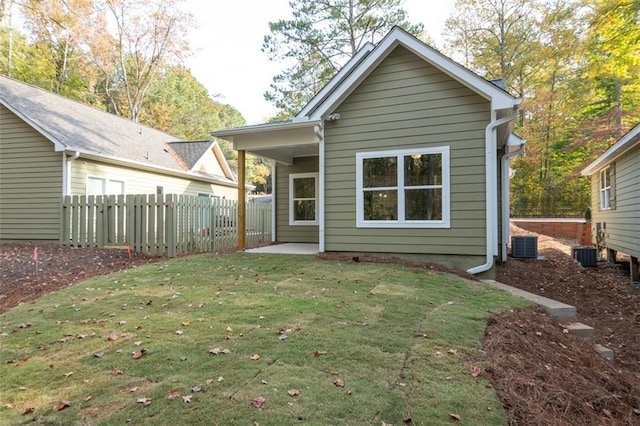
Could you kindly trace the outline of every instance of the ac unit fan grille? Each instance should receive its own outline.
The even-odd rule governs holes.
[[[512,252],[512,256],[516,258],[537,258],[537,236],[512,236],[511,243]]]

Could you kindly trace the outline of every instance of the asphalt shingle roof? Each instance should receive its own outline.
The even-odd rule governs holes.
[[[182,141],[178,142],[168,142],[169,145],[174,151],[186,164],[186,165],[190,171],[205,153],[209,148],[210,150],[214,142],[212,141],[191,141],[189,142]]]
[[[0,76],[0,102],[16,113],[54,142],[64,146],[67,150],[134,161],[139,163],[186,172],[185,163],[170,152],[165,144],[182,140],[172,135],[97,109],[53,93],[4,76]]]

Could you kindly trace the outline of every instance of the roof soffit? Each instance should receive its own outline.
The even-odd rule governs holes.
[[[580,172],[584,176],[588,176],[598,171],[618,158],[633,148],[640,145],[640,123],[638,123],[628,132],[624,135],[615,143],[611,146],[600,156]]]

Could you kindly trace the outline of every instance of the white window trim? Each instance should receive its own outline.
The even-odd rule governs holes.
[[[289,226],[311,226],[318,225],[319,221],[318,220],[318,173],[314,172],[315,173],[305,173],[289,174]],[[294,218],[294,199],[293,195],[294,193],[293,188],[294,184],[294,180],[298,178],[308,178],[312,176],[315,180],[315,197],[314,197],[316,209],[314,221],[296,221]]]
[[[356,153],[356,228],[450,228],[450,151],[449,146],[441,146],[441,147],[410,149],[388,151],[362,152]],[[437,154],[441,154],[442,158],[442,220],[426,220],[420,221],[408,220],[386,221],[364,220],[363,162],[364,159],[372,158],[393,157],[398,157],[398,184],[404,181],[404,171],[403,162],[399,160],[408,155],[413,154],[420,154],[424,155]],[[399,190],[398,199],[398,205],[399,217],[404,217],[404,199]]]
[[[126,181],[123,179],[112,179],[100,176],[87,175],[86,179],[85,192],[88,197],[89,194],[89,181],[92,179],[97,180],[101,180],[103,186],[101,195],[122,195],[126,194]],[[122,183],[122,194],[107,194],[107,187],[109,182],[115,182]]]
[[[601,210],[611,210],[611,196],[612,184],[611,180],[612,176],[611,171],[611,167],[609,166],[600,171],[599,178],[600,209]],[[607,184],[605,187],[603,176],[608,176],[608,182],[605,183]]]

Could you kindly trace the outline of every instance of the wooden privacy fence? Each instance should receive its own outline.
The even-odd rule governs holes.
[[[122,246],[151,255],[172,257],[184,254],[237,248],[238,235],[237,220],[237,201],[222,199],[170,194],[166,195],[138,194],[133,195],[85,196],[65,196],[62,201],[60,242],[63,246],[92,247]],[[246,216],[246,242],[248,246],[271,241],[271,204],[261,203],[247,203]]]

